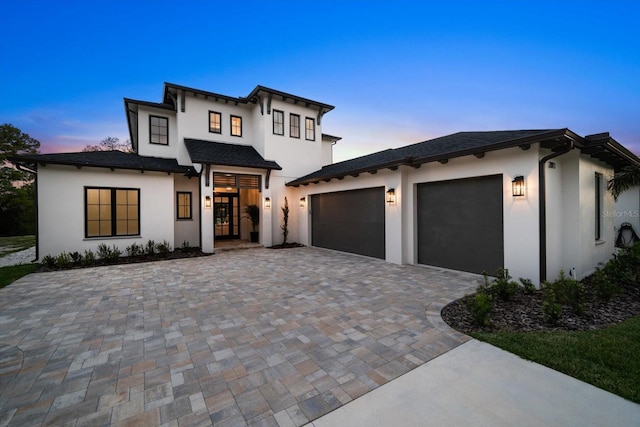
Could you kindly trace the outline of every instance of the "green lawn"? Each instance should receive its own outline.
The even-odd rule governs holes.
[[[24,276],[33,272],[40,267],[40,264],[23,264],[21,265],[16,265],[12,266],[0,267],[0,288],[3,288],[18,279]]]
[[[35,246],[35,235],[29,235],[27,236],[22,236],[0,237],[0,257],[4,256],[8,254],[30,248],[30,247]]]
[[[497,333],[471,333],[474,338],[484,341],[527,359],[549,367],[640,404],[640,317],[635,317],[616,325],[600,330],[581,332],[557,332]]]

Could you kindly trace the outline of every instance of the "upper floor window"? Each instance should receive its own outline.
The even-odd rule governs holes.
[[[308,140],[315,140],[315,120],[312,118],[306,117],[305,124],[305,138]]]
[[[216,133],[221,133],[221,113],[217,112],[209,111],[209,132]]]
[[[177,192],[177,219],[192,219],[191,206],[191,198],[192,192]]]
[[[94,237],[128,236],[140,234],[140,206],[139,202],[140,194],[140,189],[85,187],[85,237]]]
[[[234,136],[242,136],[242,117],[232,115],[231,118],[231,135]]]
[[[150,116],[150,143],[157,144],[168,145],[168,118],[164,117],[154,116]]]
[[[296,138],[300,138],[300,116],[296,114],[291,113],[290,116],[290,137]]]
[[[284,135],[284,112],[279,110],[273,110],[273,133],[279,135]]]
[[[603,178],[602,174],[595,173],[595,240],[597,241],[602,239],[602,229],[603,207]]]

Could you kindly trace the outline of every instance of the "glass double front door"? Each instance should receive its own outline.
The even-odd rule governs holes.
[[[240,237],[239,225],[240,223],[240,214],[238,194],[216,194],[214,197],[214,229],[216,239],[236,239]]]

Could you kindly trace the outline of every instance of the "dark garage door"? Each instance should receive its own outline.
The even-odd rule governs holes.
[[[503,234],[503,203],[502,175],[417,184],[418,238],[418,263],[477,273],[487,272],[492,275],[498,267],[503,267],[504,259]]]
[[[312,236],[312,245],[316,246],[385,259],[385,212],[384,187],[321,194],[311,196]]]

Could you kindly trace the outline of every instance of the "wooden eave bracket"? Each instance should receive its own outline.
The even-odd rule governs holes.
[[[184,113],[186,108],[185,104],[186,102],[185,93],[184,89],[183,91],[180,91],[181,97],[181,112],[183,112]]]
[[[321,125],[321,120],[323,116],[326,112],[324,111],[323,107],[319,107],[319,109],[317,117],[317,124],[320,125]]]
[[[267,114],[271,114],[271,109],[272,95],[270,92],[267,99]]]
[[[208,187],[210,186],[210,164],[206,164],[205,167],[205,186]]]
[[[439,163],[445,165],[443,164],[447,164],[449,161],[449,159],[442,159],[438,160]]]
[[[529,150],[531,148],[531,144],[529,143],[525,144],[523,144],[519,145],[519,148],[524,151]]]
[[[271,169],[267,169],[266,171],[265,184],[265,189],[269,189],[269,184]]]
[[[479,152],[481,153],[474,153],[474,156],[479,159],[481,159],[485,157],[485,153],[483,152]]]

